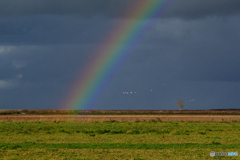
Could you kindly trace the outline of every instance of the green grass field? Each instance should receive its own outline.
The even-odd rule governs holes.
[[[240,123],[236,122],[154,122],[116,122],[112,123],[108,122],[82,123],[56,122],[0,122],[0,159],[139,159],[226,159],[240,159],[240,156],[230,157],[210,157],[210,151],[221,152],[236,152],[240,153]]]

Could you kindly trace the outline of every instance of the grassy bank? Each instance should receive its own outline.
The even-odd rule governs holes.
[[[221,152],[236,152],[240,153],[240,123],[236,122],[185,122],[125,122],[81,123],[59,122],[55,123],[51,122],[0,122],[0,158],[9,159],[60,159],[68,158],[71,159],[180,159],[210,159],[210,151]],[[231,158],[235,159],[239,157],[213,157],[216,158]]]

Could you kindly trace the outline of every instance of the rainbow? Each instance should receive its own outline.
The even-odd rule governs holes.
[[[112,31],[110,31],[109,35],[105,37],[103,45],[94,52],[96,56],[91,59],[84,68],[82,72],[78,74],[76,80],[70,88],[69,92],[63,99],[61,103],[59,108],[64,109],[82,109],[84,110],[93,109],[93,106],[100,94],[103,90],[113,75],[113,74],[123,61],[131,52],[138,44],[138,43],[142,38],[156,22],[156,18],[154,19],[153,17],[160,17],[169,7],[173,0],[141,0],[130,10],[125,12],[124,17],[131,17],[125,20],[125,22],[117,26],[114,26]]]

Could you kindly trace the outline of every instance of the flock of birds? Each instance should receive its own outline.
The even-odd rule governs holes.
[[[123,92],[123,94],[136,94],[138,92]]]
[[[127,91],[123,92],[123,94],[136,94],[137,92],[130,91]],[[150,92],[154,91],[152,90],[151,88]]]
[[[130,91],[126,91],[124,92],[122,93],[124,94],[128,94],[126,95],[131,94],[136,94],[137,92]],[[167,85],[165,84],[164,82],[163,86]],[[151,88],[150,92],[154,91],[152,90]]]
[[[132,94],[136,94],[138,92],[128,91],[124,91],[123,94],[125,95],[126,94],[127,95]],[[193,102],[195,101],[195,99],[191,99],[188,101]],[[152,90],[151,88],[150,92],[154,91]],[[165,84],[164,83],[164,85],[165,85]]]

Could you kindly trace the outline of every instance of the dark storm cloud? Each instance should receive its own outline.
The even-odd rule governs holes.
[[[58,15],[71,14],[75,14],[80,15],[84,17],[95,16],[102,16],[120,18],[130,18],[128,17],[122,17],[127,10],[131,10],[140,0],[85,0],[30,0],[16,0],[12,1],[6,0],[0,0],[0,16],[18,16],[25,15],[48,14],[54,14]],[[171,5],[165,15],[167,17],[178,17],[190,19],[204,17],[210,15],[226,15],[238,13],[240,12],[240,1],[238,0],[183,0],[179,1],[175,0]]]
[[[186,105],[194,107],[189,109],[200,109],[223,108],[229,104],[231,108],[238,106],[240,87],[240,58],[239,49],[240,33],[239,26],[240,0],[175,0],[163,15],[151,27],[141,39],[134,49],[122,62],[111,78],[99,97],[95,109],[176,109],[173,102],[179,98],[186,100]],[[68,92],[77,75],[81,75],[84,70],[84,66],[89,63],[91,58],[97,56],[99,46],[106,45],[105,40],[116,29],[112,26],[117,26],[126,23],[126,19],[134,17],[122,17],[127,10],[133,8],[140,0],[31,0],[0,0],[0,108],[26,108],[30,109],[39,108],[55,108]],[[133,95],[123,95],[123,91],[137,92]],[[194,103],[190,103],[189,99],[195,99]],[[144,20],[139,23],[148,22]]]
[[[44,44],[46,45],[51,44],[63,44],[86,43],[92,43],[97,41],[103,36],[105,29],[111,26],[111,22],[106,21],[102,21],[102,19],[93,18],[89,19],[83,19],[78,17],[72,16],[56,16],[50,15],[48,16],[44,15],[41,16],[33,16],[9,18],[0,19],[0,28],[1,26],[0,35],[0,40],[1,44],[18,44],[22,45],[29,44],[27,45]]]
[[[29,44],[27,45],[62,44],[90,44],[100,42],[107,32],[111,30],[115,23],[123,24],[120,19],[116,20],[111,18],[128,18],[126,17],[122,17],[127,10],[133,8],[140,0],[118,0],[114,1],[110,0],[103,0],[99,1],[93,0],[74,0],[70,1],[60,0],[45,0],[41,1],[35,0],[20,0],[16,1],[0,0],[0,43],[7,45],[22,45]],[[220,16],[238,13],[240,12],[240,0],[231,0],[233,1],[223,0],[202,1],[196,0],[185,0],[183,1],[173,1],[172,5],[167,10],[163,17],[168,18],[174,18],[174,17],[186,19],[191,19],[211,16],[216,15]]]
[[[185,19],[204,18],[204,17],[213,16],[220,16],[234,14],[239,14],[240,12],[240,1],[236,0],[210,0],[212,1],[204,0],[180,0],[182,1],[177,1],[173,2],[171,7],[169,9],[166,14],[166,16],[170,16],[179,17]]]
[[[60,80],[64,80],[68,77],[72,77],[79,69],[81,67],[86,64],[85,62],[89,57],[88,52],[92,52],[91,46],[85,46],[79,45],[81,46],[67,45],[55,45],[33,46],[17,46],[11,51],[5,55],[0,55],[0,73],[1,71],[0,79],[10,79],[18,74],[22,74],[25,81],[29,83],[46,83]],[[10,48],[8,47],[1,47],[4,48]]]
[[[1,100],[5,100],[1,104],[1,108],[7,108],[5,109],[16,108],[37,108],[54,107],[58,101],[57,98],[61,97],[66,89],[66,84],[70,84],[75,76],[75,74],[81,72],[81,68],[86,64],[86,60],[90,59],[87,53],[92,51],[92,46],[58,45],[28,46],[19,45],[21,46],[10,47],[12,46],[0,46],[0,90]],[[14,98],[14,102],[10,99]]]
[[[137,51],[137,55],[132,54],[134,56],[132,64],[137,64],[136,68],[139,73],[138,75],[143,72],[150,77],[168,79],[207,81],[240,81],[240,77],[238,73],[238,69],[240,66],[240,55],[238,54],[240,47],[237,43],[240,39],[240,32],[239,28],[240,24],[239,17],[235,16],[224,19],[214,17],[205,19],[190,21],[186,21],[178,19],[172,19],[159,22],[148,34],[141,44],[145,44],[147,46],[141,45]],[[163,76],[154,74],[158,72],[163,74]],[[144,65],[140,65],[142,62],[145,66],[150,68],[144,68]],[[154,72],[147,72],[150,70]]]
[[[1,0],[0,3],[1,3],[0,12],[1,15],[10,16],[28,15],[45,14],[61,14],[59,15],[68,14],[78,14],[84,16],[89,16],[102,14],[105,15],[111,15],[111,13],[115,14],[119,13],[122,8],[126,5],[127,5],[126,1],[119,1],[103,0],[99,1],[95,0],[80,0],[82,1],[76,0],[43,0],[40,1],[36,0],[19,0],[11,2],[10,2],[6,0]]]

